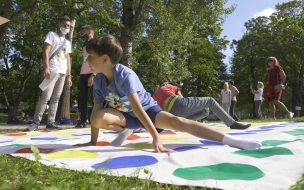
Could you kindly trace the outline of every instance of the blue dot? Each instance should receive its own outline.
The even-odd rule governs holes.
[[[186,146],[184,147],[180,147],[173,149],[177,152],[182,152],[190,150],[203,149],[207,149],[209,148],[205,148],[198,146]]]
[[[209,145],[225,145],[223,143],[215,141],[209,140],[199,140],[202,144]]]
[[[91,136],[91,133],[86,133],[84,134],[74,134],[71,136]]]
[[[250,133],[251,132],[256,133],[254,132],[258,132],[271,131],[273,129],[259,129],[255,130],[249,130],[245,132],[249,132]]]
[[[118,134],[120,132],[103,132],[103,134]]]
[[[30,138],[30,140],[55,140],[59,138],[56,137],[38,137],[34,138]]]
[[[155,157],[143,155],[138,155],[140,156],[126,156],[114,158],[108,161],[100,163],[95,164],[91,166],[92,168],[97,169],[117,169],[128,168],[141,167],[156,164],[154,163],[158,163],[158,161]]]
[[[234,133],[228,133],[226,134],[233,135],[244,135],[255,134],[257,133],[245,132],[238,132]]]
[[[268,129],[277,128],[284,127],[286,126],[275,125],[271,126],[263,126],[258,128],[264,129]]]

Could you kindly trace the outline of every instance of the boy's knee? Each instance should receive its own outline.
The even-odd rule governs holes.
[[[175,116],[172,120],[172,127],[176,130],[182,132],[183,132],[183,126],[184,126],[187,119],[180,117]]]
[[[106,118],[104,113],[103,110],[98,110],[93,112],[92,111],[90,119],[91,123],[91,125],[95,128],[102,128],[106,122]]]

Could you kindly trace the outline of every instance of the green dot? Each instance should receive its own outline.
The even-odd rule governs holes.
[[[302,139],[298,139],[291,141],[277,140],[267,140],[262,142],[262,146],[277,146],[279,145],[288,143],[300,140]]]
[[[272,148],[259,149],[253,150],[239,150],[233,153],[236,154],[252,157],[257,158],[264,158],[277,155],[293,155],[293,151],[292,153],[289,149],[282,147],[274,147]]]
[[[25,146],[30,146],[27,144],[12,144],[8,146],[22,147]]]
[[[261,178],[265,175],[260,169],[254,166],[245,164],[231,163],[223,163],[219,164],[206,166],[202,166],[185,168],[180,168],[176,169],[173,173],[173,175],[183,179],[192,180],[205,180],[209,179],[222,180],[255,180]]]
[[[138,143],[140,144],[132,144],[124,145],[123,147],[136,149],[140,150],[145,149],[151,149],[152,148],[152,144],[145,144],[147,143],[142,144]]]
[[[294,129],[296,130],[288,131],[283,132],[289,134],[291,135],[296,136],[304,135],[304,129]]]

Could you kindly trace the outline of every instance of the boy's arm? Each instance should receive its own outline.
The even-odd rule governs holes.
[[[182,96],[181,91],[178,91],[178,95],[183,98],[183,94]]]
[[[98,140],[99,128],[94,128],[96,127],[91,126],[91,141],[87,143],[76,144],[75,146],[96,146],[97,140]],[[93,113],[98,110],[103,109],[103,104],[94,104],[92,112]]]
[[[152,136],[153,138],[153,145],[156,152],[173,152],[173,150],[164,148],[161,142],[160,137],[154,125],[143,108],[141,104],[137,93],[136,92],[131,94],[128,97],[129,100],[133,111],[136,116],[140,121],[146,128]]]

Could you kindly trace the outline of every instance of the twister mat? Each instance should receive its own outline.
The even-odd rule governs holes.
[[[239,150],[220,143],[194,137],[188,134],[174,131],[166,131],[160,134],[165,147],[174,149],[176,153],[154,153],[151,144],[152,139],[148,133],[133,133],[121,147],[105,146],[117,136],[117,132],[100,130],[97,146],[93,147],[74,147],[73,144],[88,142],[90,138],[90,128],[56,131],[41,131],[0,135],[0,152],[2,153],[25,157],[34,161],[34,157],[31,153],[30,144],[35,145],[40,151],[42,158],[41,162],[48,165],[52,164],[74,170],[101,170],[108,175],[127,176],[137,176],[144,179],[148,178],[158,182],[181,185],[216,187],[222,189],[262,190],[285,189],[296,183],[304,171],[304,123],[275,123],[254,123],[252,127],[244,131],[231,130],[221,123],[207,124],[220,131],[245,138],[258,139],[262,141],[262,149],[256,150]],[[152,176],[144,172],[143,167],[151,172]]]

